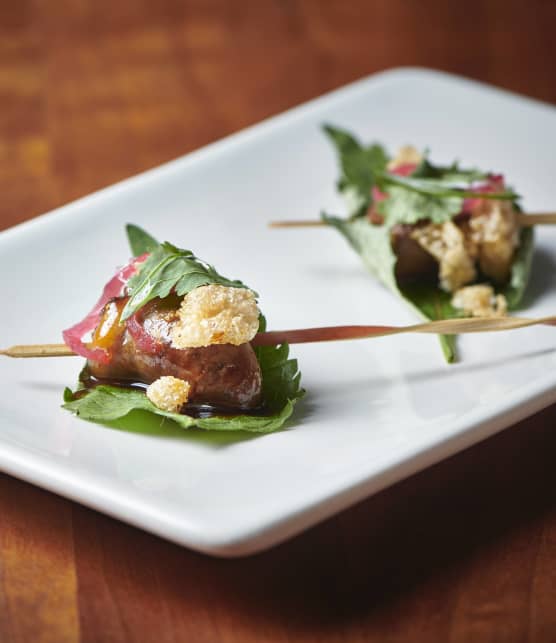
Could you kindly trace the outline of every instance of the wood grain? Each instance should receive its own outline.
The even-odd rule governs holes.
[[[60,643],[78,640],[79,624],[77,597],[77,579],[73,543],[72,513],[66,501],[2,475],[0,491],[0,640],[19,642],[34,641],[38,643]]]
[[[271,551],[245,560],[221,561],[198,555],[6,476],[0,476],[0,641],[41,641],[350,642],[548,642],[556,640],[556,410],[554,406],[489,440],[397,485]],[[22,0],[0,3],[0,228],[5,228],[212,141],[366,74],[398,65],[432,65],[556,103],[554,75],[556,4],[548,1],[464,2],[433,0],[320,1],[316,0],[118,0]]]

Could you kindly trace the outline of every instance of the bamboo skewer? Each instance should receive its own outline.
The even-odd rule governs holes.
[[[259,333],[251,342],[254,346],[276,345],[286,342],[290,344],[344,340],[360,339],[408,333],[451,334],[461,334],[485,332],[493,332],[523,328],[535,325],[556,325],[556,315],[534,319],[514,317],[471,318],[442,320],[407,326],[343,326],[316,328]]]
[[[534,213],[528,214],[518,213],[517,218],[519,224],[523,226],[527,226],[551,224],[556,224],[556,212],[551,213]],[[281,221],[274,221],[269,223],[269,227],[274,228],[316,227],[319,227],[327,225],[324,221],[318,220],[285,220]]]
[[[514,317],[471,318],[442,320],[406,326],[355,325],[300,329],[280,331],[271,331],[257,334],[251,342],[253,346],[272,346],[285,343],[292,344],[331,341],[360,339],[408,333],[457,334],[504,331],[538,325],[556,325],[556,315],[534,319]],[[0,351],[0,355],[16,358],[76,356],[65,344],[38,344],[36,345],[17,345]]]
[[[23,358],[40,357],[74,356],[76,354],[64,344],[37,344],[35,345],[16,345],[0,351],[0,355],[11,357]]]
[[[274,221],[269,223],[269,227],[274,228],[282,228],[305,227],[318,227],[327,225],[324,221],[320,220],[285,220],[283,221]]]
[[[556,224],[556,213],[534,213],[528,214],[522,213],[518,213],[518,224],[526,226],[538,225],[551,224]]]
[[[268,224],[270,228],[285,228],[308,227],[319,227],[327,225],[325,221],[319,220],[284,220],[280,221],[273,221]]]

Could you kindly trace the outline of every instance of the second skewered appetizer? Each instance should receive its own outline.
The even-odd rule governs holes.
[[[347,131],[326,125],[324,130],[334,144],[342,171],[337,187],[347,202],[348,214],[345,218],[323,214],[321,222],[337,228],[359,254],[367,267],[383,284],[407,302],[426,319],[435,320],[471,316],[500,316],[519,307],[528,281],[533,248],[533,228],[524,224],[528,218],[520,212],[518,195],[506,185],[503,175],[472,169],[463,169],[456,163],[449,166],[434,165],[426,155],[411,147],[404,147],[392,158],[380,144],[363,145]],[[446,359],[450,362],[455,360],[455,336],[442,335],[441,342]]]

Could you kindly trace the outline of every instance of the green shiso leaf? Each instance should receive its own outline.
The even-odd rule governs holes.
[[[465,183],[469,184],[478,181],[488,179],[489,173],[474,168],[470,169],[461,168],[457,162],[455,162],[449,166],[441,166],[432,164],[429,160],[426,154],[424,158],[414,171],[412,172],[411,177],[415,178],[442,179],[451,183]]]
[[[398,176],[390,173],[384,173],[377,176],[377,185],[382,189],[389,193],[393,186],[397,186],[406,190],[425,196],[432,196],[442,199],[447,199],[455,197],[460,198],[479,198],[484,199],[507,200],[515,201],[520,197],[512,190],[504,190],[500,192],[486,192],[474,191],[472,187],[465,188],[460,186],[459,182],[444,178],[419,178]],[[426,211],[422,218],[430,218]]]
[[[397,186],[388,187],[388,198],[377,204],[377,210],[383,216],[388,227],[398,223],[407,224],[413,224],[423,219],[422,212],[428,212],[427,219],[434,223],[442,223],[451,219],[461,211],[464,199],[460,197],[442,197],[422,194]]]
[[[362,146],[351,134],[344,130],[325,124],[322,128],[331,140],[337,152],[342,171],[342,175],[338,182],[338,188],[351,203],[350,211],[356,216],[364,213],[371,203],[371,190],[376,181],[377,175],[385,170],[388,158],[383,147],[376,143],[366,147]]]
[[[143,229],[133,224],[126,224],[126,231],[128,240],[133,256],[137,257],[155,250],[159,246],[159,242],[155,239]]]
[[[265,405],[272,409],[279,409],[303,396],[305,392],[300,386],[301,375],[299,371],[297,359],[289,359],[289,348],[288,343],[276,346],[265,346],[255,347],[255,353],[261,369],[262,377],[262,394]],[[259,332],[266,332],[266,320],[261,313],[259,320]]]
[[[452,295],[431,284],[413,284],[410,286],[405,286],[399,289],[401,294],[408,303],[425,319],[433,321],[461,317],[461,312],[454,308],[451,304]],[[446,360],[449,364],[455,362],[457,357],[456,348],[456,335],[439,335],[438,337]]]
[[[263,416],[254,415],[216,416],[205,418],[195,418],[187,415],[167,412],[160,409],[151,403],[143,392],[136,390],[100,385],[89,391],[81,397],[77,396],[65,402],[63,407],[85,420],[103,423],[115,421],[123,418],[133,411],[140,410],[146,411],[162,418],[173,422],[183,429],[198,428],[207,430],[230,431],[241,431],[262,433],[271,432],[281,428],[293,412],[293,405],[295,400],[288,400],[280,409]]]
[[[531,268],[534,245],[534,234],[533,227],[525,227],[521,229],[520,238],[520,243],[513,261],[509,283],[501,293],[505,295],[510,311],[518,308],[523,298],[529,278]]]
[[[191,251],[180,249],[165,241],[156,247],[144,263],[140,267],[138,272],[128,281],[128,289],[129,299],[122,313],[121,320],[124,321],[150,301],[158,297],[165,298],[173,291],[180,297],[203,285],[216,284],[232,287],[247,288],[241,281],[228,279],[219,274],[213,266],[196,257]]]

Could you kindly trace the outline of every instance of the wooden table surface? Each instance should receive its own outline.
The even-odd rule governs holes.
[[[130,641],[254,642],[267,641],[495,642],[556,641],[556,405],[496,436],[387,490],[281,546],[249,559],[225,561],[196,554],[7,476],[0,475],[0,642]],[[0,228],[4,228],[179,155],[369,73],[399,65],[429,66],[463,74],[556,104],[556,2],[409,0],[342,1],[294,0],[160,0],[57,0],[6,0],[0,3]]]

